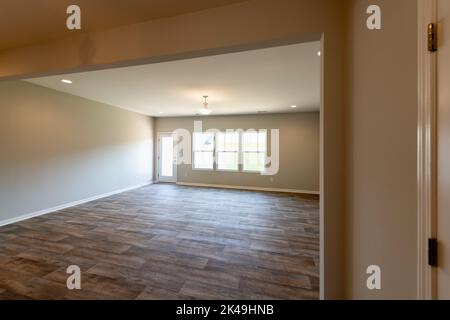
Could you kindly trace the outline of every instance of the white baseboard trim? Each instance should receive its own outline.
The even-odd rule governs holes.
[[[177,182],[177,185],[186,186],[198,187],[221,188],[226,189],[247,190],[254,191],[273,192],[288,193],[303,194],[320,195],[320,191],[313,191],[293,189],[268,188],[260,187],[239,186],[211,184],[197,183],[181,182]]]
[[[142,184],[122,189],[98,195],[88,198],[68,203],[55,207],[47,209],[42,210],[35,212],[4,220],[0,220],[0,227],[19,222],[25,220],[44,215],[55,212],[72,207],[104,198],[114,195],[133,190],[149,185],[153,184],[153,182],[150,182]]]

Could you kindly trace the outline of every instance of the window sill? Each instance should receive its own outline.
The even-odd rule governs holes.
[[[241,171],[237,169],[238,170],[234,170],[220,169],[216,169],[216,171],[220,172],[224,172],[237,173],[241,172]]]
[[[260,174],[265,171],[253,170],[242,170],[243,173],[256,173]]]
[[[192,168],[192,171],[199,171],[214,172],[215,170],[213,168],[209,169],[193,168]]]

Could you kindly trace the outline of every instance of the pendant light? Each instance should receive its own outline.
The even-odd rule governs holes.
[[[208,108],[209,105],[207,101],[208,97],[207,95],[203,96],[204,99],[203,108],[202,108],[199,110],[200,114],[204,115],[208,115],[212,113],[212,110]]]

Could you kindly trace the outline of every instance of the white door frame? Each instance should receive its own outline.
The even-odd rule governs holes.
[[[166,136],[175,135],[171,132],[158,132],[157,135],[157,173],[156,171],[157,177],[157,182],[172,183],[176,183],[177,181],[177,165],[174,159],[173,160],[173,179],[161,179],[160,174],[160,168],[161,154],[160,156],[161,148],[161,137]],[[174,158],[178,155],[175,154],[176,148],[174,150]]]
[[[437,0],[418,0],[418,81],[418,196],[418,254],[417,277],[417,299],[437,299],[437,269],[428,265],[428,239],[437,238],[437,230],[436,226],[437,218],[437,107],[436,83],[437,65],[437,55],[428,51],[427,36],[428,24],[437,22]]]

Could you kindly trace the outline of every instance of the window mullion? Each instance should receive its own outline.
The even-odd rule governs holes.
[[[217,165],[218,157],[216,153],[217,151],[216,137],[217,133],[214,133],[213,142],[213,171],[217,171]]]
[[[240,130],[239,133],[239,139],[238,158],[238,171],[241,172],[243,171],[243,138],[243,134]]]

